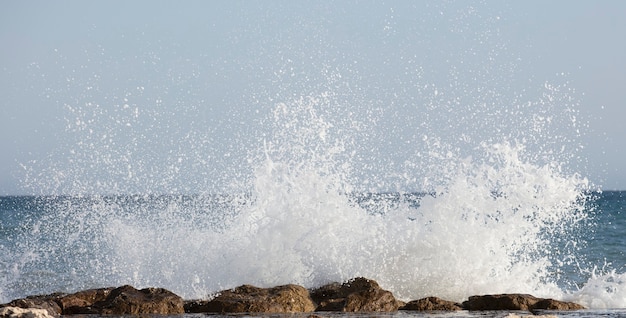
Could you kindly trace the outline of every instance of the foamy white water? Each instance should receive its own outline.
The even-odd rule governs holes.
[[[310,287],[360,276],[371,277],[404,301],[433,295],[461,302],[471,295],[493,293],[528,293],[543,297],[572,299],[592,308],[614,308],[623,306],[621,274],[594,275],[580,291],[568,291],[559,286],[558,268],[575,260],[577,239],[570,230],[588,218],[586,191],[591,187],[586,179],[577,174],[564,172],[559,162],[535,163],[522,142],[504,140],[498,143],[483,142],[466,158],[450,152],[437,164],[430,163],[431,174],[423,179],[439,180],[435,191],[425,194],[419,202],[387,199],[382,195],[355,199],[361,188],[353,183],[358,146],[344,128],[325,116],[333,104],[332,99],[311,97],[278,104],[271,114],[272,133],[264,137],[249,159],[252,178],[235,180],[228,196],[199,196],[161,199],[147,196],[66,198],[55,199],[44,217],[35,223],[31,237],[23,237],[26,250],[23,268],[15,267],[18,282],[29,269],[29,262],[56,267],[61,273],[49,283],[44,276],[35,280],[48,288],[76,289],[112,285],[159,286],[167,288],[186,298],[201,298],[223,289],[246,283],[261,286],[295,283]],[[431,155],[436,145],[429,144]],[[441,150],[449,148],[438,143]]]

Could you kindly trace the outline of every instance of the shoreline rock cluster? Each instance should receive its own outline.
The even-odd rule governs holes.
[[[129,285],[80,291],[72,294],[57,293],[48,295],[31,296],[0,305],[0,317],[22,317],[43,318],[77,314],[122,315],[142,315],[146,314],[175,315],[188,313],[274,313],[353,312],[394,312],[399,310],[418,311],[457,311],[461,310],[478,311],[520,311],[555,310],[559,311],[585,309],[580,304],[536,297],[526,294],[507,294],[472,296],[466,301],[459,303],[431,297],[411,301],[407,303],[397,300],[391,292],[381,288],[376,281],[360,277],[341,283],[333,283],[312,289],[292,284],[266,288],[244,285],[218,293],[214,298],[207,300],[184,300],[172,292],[162,288],[147,288],[139,290]]]

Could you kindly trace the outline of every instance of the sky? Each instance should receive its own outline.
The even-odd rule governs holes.
[[[302,104],[315,97],[319,112],[308,125],[343,136],[349,133],[360,146],[354,161],[365,174],[380,175],[401,174],[397,168],[423,153],[406,145],[420,147],[433,136],[451,143],[453,151],[460,138],[473,145],[501,134],[526,141],[540,153],[551,153],[542,146],[556,148],[568,167],[604,190],[626,189],[626,171],[622,163],[626,153],[626,95],[623,90],[626,79],[626,1],[463,1],[445,2],[423,1],[118,1],[96,2],[74,1],[0,1],[0,135],[0,195],[60,193],[104,189],[109,192],[195,192],[232,182],[232,172],[249,163],[250,153],[272,134],[272,112],[280,103]],[[525,129],[536,129],[535,134],[524,134]]]

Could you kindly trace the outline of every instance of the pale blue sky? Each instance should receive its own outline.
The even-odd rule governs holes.
[[[626,18],[626,1],[458,1],[452,2],[386,1],[220,1],[1,1],[0,6],[0,161],[0,195],[74,190],[68,173],[85,175],[79,183],[100,181],[100,169],[123,167],[125,162],[141,162],[141,167],[110,173],[103,182],[112,191],[142,191],[147,175],[168,180],[149,191],[200,192],[225,177],[220,173],[246,163],[246,154],[265,129],[262,119],[276,103],[324,90],[332,90],[345,111],[334,112],[339,115],[381,112],[375,124],[356,140],[372,143],[377,150],[360,155],[366,158],[392,154],[370,167],[374,174],[386,175],[379,168],[403,164],[407,159],[406,143],[434,132],[444,137],[464,133],[464,126],[476,127],[467,134],[477,139],[483,127],[501,127],[506,134],[507,125],[475,124],[472,107],[463,106],[466,100],[485,100],[509,111],[526,97],[535,102],[546,82],[561,86],[562,97],[555,103],[566,103],[579,110],[581,137],[553,128],[558,136],[544,136],[554,148],[562,136],[566,146],[584,144],[566,163],[605,189],[626,189],[626,170],[622,161],[626,154]],[[458,122],[420,107],[436,95],[426,92],[428,85],[457,96],[459,117],[470,122]],[[425,113],[435,118],[423,127]],[[492,97],[477,96],[482,89]]]

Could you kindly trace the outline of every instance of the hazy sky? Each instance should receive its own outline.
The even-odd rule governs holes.
[[[559,137],[567,147],[580,144],[568,163],[603,189],[626,189],[626,170],[622,164],[626,154],[626,18],[626,1],[457,1],[451,2],[387,1],[148,1],[0,1],[0,134],[0,195],[44,192],[101,182],[112,191],[140,191],[147,177],[161,178],[171,192],[196,191],[222,177],[221,172],[246,163],[246,155],[259,134],[265,134],[264,120],[277,103],[331,91],[334,116],[361,118],[363,123],[376,122],[355,137],[358,142],[374,144],[377,150],[360,154],[364,158],[399,151],[379,166],[360,160],[372,171],[407,161],[411,154],[402,152],[411,141],[424,140],[427,135],[478,137],[486,127],[505,134],[514,122],[476,124],[487,115],[499,118],[518,109],[520,116],[533,116],[519,106],[529,101],[550,100],[537,116],[545,115],[552,121],[567,124],[573,118],[559,119],[561,109],[575,111],[578,122],[571,127],[546,129],[544,139],[557,149]],[[334,126],[349,124],[347,119],[328,119]],[[438,107],[456,113],[450,116],[435,112]],[[82,175],[77,186],[67,174]],[[550,88],[550,97],[538,91]],[[476,127],[468,133],[464,127]]]

